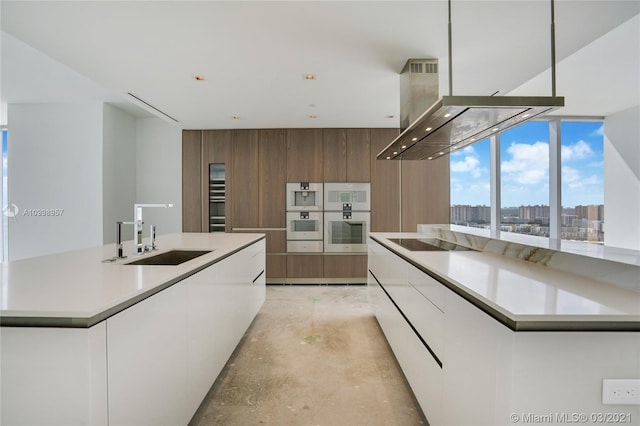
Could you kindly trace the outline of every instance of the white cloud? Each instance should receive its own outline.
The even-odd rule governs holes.
[[[598,129],[594,130],[590,136],[603,136],[604,134],[604,124],[602,124]]]
[[[580,160],[584,159],[593,155],[594,153],[589,145],[585,141],[581,140],[572,145],[563,145],[561,148],[561,156],[563,161]]]
[[[463,160],[451,161],[451,171],[458,173],[469,173],[476,179],[489,172],[485,167],[480,167],[480,159],[478,158],[478,154],[472,145],[467,146],[467,147],[451,153],[451,157],[459,157],[464,156]]]
[[[510,159],[503,161],[501,165],[502,177],[503,180],[529,185],[543,184],[548,182],[549,154],[549,147],[548,143],[542,142],[537,142],[533,144],[522,144],[513,142],[507,150],[507,153],[511,155]]]

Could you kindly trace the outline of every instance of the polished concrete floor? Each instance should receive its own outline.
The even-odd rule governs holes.
[[[427,424],[378,325],[367,302],[366,286],[306,286],[268,286],[266,302],[242,341],[193,419],[190,425],[229,425],[233,426],[256,425],[325,425],[329,426],[382,425],[416,425]]]

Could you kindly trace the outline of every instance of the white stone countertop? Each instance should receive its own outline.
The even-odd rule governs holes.
[[[177,233],[157,237],[157,251],[140,255],[134,254],[133,240],[124,242],[124,254],[129,257],[110,263],[102,263],[104,259],[115,257],[115,244],[3,263],[0,285],[0,324],[10,326],[89,327],[195,273],[264,238],[264,234],[248,233],[225,234],[221,233]],[[125,265],[130,262],[165,252],[173,249],[190,250],[212,250],[212,252],[175,266]]]
[[[426,238],[422,233],[372,233],[371,237],[495,318],[516,331],[640,331],[640,292],[598,280],[493,253],[478,251],[411,251],[391,242],[388,238]]]

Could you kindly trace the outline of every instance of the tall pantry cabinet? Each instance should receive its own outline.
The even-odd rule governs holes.
[[[208,183],[209,163],[223,163],[226,168],[226,232],[261,232],[267,235],[267,278],[274,282],[329,282],[334,279],[344,278],[351,282],[366,282],[367,254],[286,253],[286,198],[285,186],[287,182],[371,182],[371,232],[415,231],[417,223],[449,223],[449,158],[432,161],[391,161],[377,160],[376,155],[400,132],[396,129],[253,129],[231,130],[183,130],[182,160],[183,164],[183,232],[208,232]]]

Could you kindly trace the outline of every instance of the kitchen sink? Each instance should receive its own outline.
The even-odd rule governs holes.
[[[171,250],[166,252],[140,259],[132,262],[126,263],[126,265],[170,265],[175,266],[211,252],[213,250]]]

